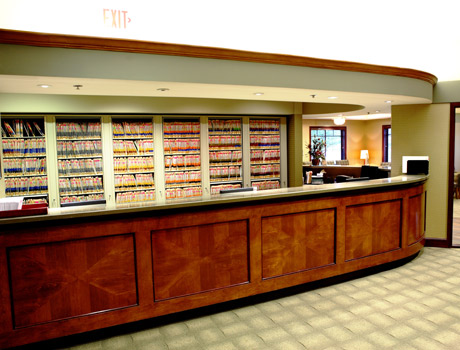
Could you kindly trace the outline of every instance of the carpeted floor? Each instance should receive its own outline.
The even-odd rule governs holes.
[[[216,307],[178,315],[163,319],[145,322],[51,342],[35,345],[41,349],[103,350],[183,350],[206,349],[214,350],[293,349],[329,349],[362,350],[371,349],[412,350],[460,349],[460,249],[426,248],[416,258],[401,266],[362,277],[308,289],[296,290],[294,294],[275,295],[243,302],[238,302]]]

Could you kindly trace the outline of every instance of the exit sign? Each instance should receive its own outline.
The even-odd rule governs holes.
[[[131,22],[131,20],[128,16],[128,11],[124,10],[114,9],[103,9],[103,17],[104,25],[107,27],[119,29],[127,29],[127,25]]]

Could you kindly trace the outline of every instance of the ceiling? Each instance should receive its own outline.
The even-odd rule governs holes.
[[[331,119],[341,114],[348,119],[363,120],[390,118],[391,105],[400,104],[416,104],[427,103],[426,99],[408,96],[385,94],[372,94],[324,90],[316,90],[270,87],[245,86],[216,84],[202,84],[167,82],[140,81],[109,79],[93,79],[61,77],[22,76],[8,75],[0,75],[0,93],[41,94],[64,95],[132,96],[155,97],[217,98],[222,99],[301,102],[326,105],[333,104],[330,109],[331,113],[327,113],[327,107],[323,110],[312,108],[304,112],[304,118]],[[39,86],[46,83],[50,87],[44,88]],[[342,108],[333,108],[337,105],[347,105]]]
[[[112,1],[105,5],[126,11],[130,17],[130,25],[125,29],[102,27],[101,6],[98,2],[82,0],[76,4],[53,0],[34,2],[23,0],[2,0],[0,7],[0,28],[31,31],[133,39],[286,54],[416,69],[433,74],[441,81],[460,80],[460,33],[457,22],[460,5],[459,0],[406,0],[387,0],[378,4],[367,0],[342,0],[314,1],[310,0],[260,1],[235,0],[230,3],[207,0],[185,1],[141,2]],[[77,79],[61,77],[9,76],[0,76],[0,92],[9,93],[105,95],[122,96],[155,96],[238,99],[354,104],[364,106],[360,110],[344,113],[347,118],[373,118],[388,117],[393,104],[413,104],[430,102],[415,97],[330,91],[249,86],[93,79]],[[334,113],[308,116],[318,118],[338,116]],[[49,89],[38,88],[38,84],[52,85]],[[72,86],[76,84],[83,86],[78,90]],[[253,95],[259,91],[264,95]],[[159,88],[169,89],[160,92]],[[331,95],[338,99],[330,100]]]
[[[27,0],[1,0],[0,5],[0,28],[51,33],[120,38],[236,49],[251,51],[277,53],[417,69],[428,72],[438,77],[439,81],[460,80],[460,32],[458,28],[458,16],[460,5],[459,0],[388,0],[381,2],[362,0],[332,0],[324,1],[302,0],[285,0],[281,3],[274,0],[234,0],[230,2],[212,0],[138,1],[113,0],[109,1],[82,0],[75,2],[56,0],[31,1]],[[103,8],[116,9],[126,12],[129,22],[123,27],[113,25]]]

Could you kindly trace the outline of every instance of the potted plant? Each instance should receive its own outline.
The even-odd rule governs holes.
[[[324,140],[320,138],[313,138],[312,143],[308,144],[307,145],[308,152],[313,165],[319,165],[320,161],[324,160],[325,158],[325,152],[324,154],[326,144]]]

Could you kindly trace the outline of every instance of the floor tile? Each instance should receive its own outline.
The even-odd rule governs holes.
[[[397,268],[335,284],[286,296],[248,305],[200,317],[190,318],[147,329],[134,330],[132,333],[106,338],[102,330],[100,338],[80,345],[74,344],[52,348],[47,350],[118,350],[258,350],[367,350],[385,349],[398,350],[456,350],[460,341],[460,249],[424,248],[423,252],[411,261]]]

